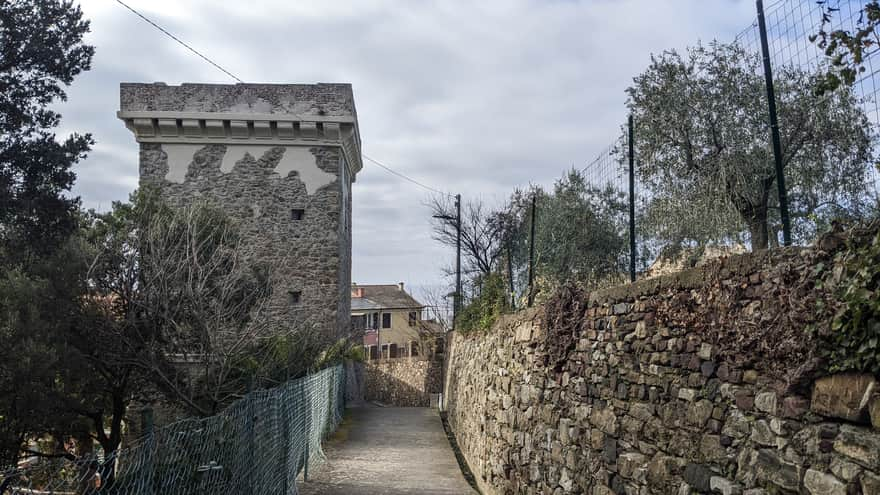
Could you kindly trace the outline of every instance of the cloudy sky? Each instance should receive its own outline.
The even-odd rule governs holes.
[[[513,188],[531,183],[550,184],[568,167],[587,163],[612,141],[625,117],[625,86],[647,65],[651,53],[717,38],[728,41],[755,19],[754,0],[527,0],[468,1],[376,0],[351,1],[301,0],[125,0],[129,4],[248,82],[287,83],[352,82],[365,154],[435,188],[494,203],[502,201]],[[78,179],[74,192],[82,197],[85,206],[106,210],[114,200],[124,200],[137,184],[137,145],[116,115],[119,82],[234,82],[112,0],[85,0],[80,2],[93,30],[87,40],[98,48],[91,71],[76,79],[61,110],[64,117],[62,132],[92,132],[97,142],[89,158],[77,166]],[[353,189],[354,209],[353,280],[360,283],[406,283],[411,287],[442,284],[442,267],[451,264],[453,252],[430,239],[430,215],[424,204],[429,193],[367,162]]]

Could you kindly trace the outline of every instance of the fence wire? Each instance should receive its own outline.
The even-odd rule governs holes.
[[[73,462],[59,459],[45,460],[0,475],[0,495],[48,494],[63,495],[138,495],[247,494],[288,495],[297,494],[297,480],[300,474],[316,467],[325,460],[321,444],[324,437],[335,430],[342,419],[344,407],[344,366],[338,365],[268,390],[255,391],[234,403],[217,416],[183,420],[153,430],[108,458],[98,455]]]
[[[855,33],[864,21],[861,10],[866,2],[857,0],[829,0],[829,4],[800,0],[778,0],[766,2],[765,15],[771,64],[775,76],[779,76],[785,68],[799,69],[809,74],[818,74],[828,70],[828,58],[822,49],[810,38],[822,29],[823,14],[828,5],[837,8],[824,28],[827,33],[840,29]],[[642,275],[669,246],[663,238],[664,220],[648,209],[652,201],[687,203],[690,195],[685,190],[676,198],[660,196],[646,184],[640,182],[639,175],[643,163],[635,162],[635,216],[630,220],[628,211],[623,213],[628,221],[634,222],[636,231],[636,271]],[[619,191],[621,197],[629,197],[630,191],[628,180],[629,166],[627,155],[626,128],[622,126],[616,138],[582,169],[587,179],[596,187],[611,186]],[[880,138],[877,131],[880,124],[880,60],[868,55],[864,62],[865,71],[859,75],[852,89],[872,127],[870,131],[875,157],[880,149]],[[693,222],[674,219],[679,225],[717,225],[731,220],[722,214],[723,207],[713,208],[709,202],[699,204],[683,204],[680,213],[693,218]],[[760,60],[762,56],[759,28],[756,12],[755,20],[732,40]],[[874,162],[865,164],[864,177],[869,203],[874,202],[880,197],[880,175]],[[736,238],[719,239],[721,254],[747,249],[748,237],[741,236]],[[788,124],[780,116],[780,128]],[[645,222],[653,222],[649,233]],[[621,123],[625,123],[626,115],[622,111]],[[761,116],[769,122],[769,112]],[[627,258],[632,254],[628,248],[624,254]],[[863,178],[852,178],[859,182]],[[802,238],[799,242],[810,242]],[[769,148],[769,129],[767,140]]]

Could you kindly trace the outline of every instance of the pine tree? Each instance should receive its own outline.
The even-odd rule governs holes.
[[[7,257],[7,261],[20,261],[46,254],[59,245],[75,228],[79,199],[67,195],[76,177],[71,167],[85,156],[93,142],[89,134],[74,134],[59,142],[53,130],[60,124],[61,115],[49,108],[52,103],[66,100],[65,89],[80,72],[89,70],[94,48],[83,42],[83,37],[89,30],[89,22],[83,19],[81,9],[68,0],[6,0],[0,7],[0,250],[0,256]]]

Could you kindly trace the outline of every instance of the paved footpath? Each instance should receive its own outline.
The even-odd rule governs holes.
[[[300,493],[306,495],[401,495],[408,494],[431,495],[467,495],[476,494],[463,477],[436,410],[425,408],[385,408],[365,405],[348,409],[346,420],[337,432],[323,447],[328,460],[309,476],[309,481],[302,484]]]

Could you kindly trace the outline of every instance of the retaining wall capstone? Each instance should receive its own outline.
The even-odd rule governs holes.
[[[824,377],[812,326],[827,325],[827,313],[813,310],[820,299],[834,312],[834,302],[828,290],[814,285],[814,265],[830,256],[825,251],[788,248],[721,259],[700,268],[586,295],[571,288],[543,307],[502,318],[488,334],[454,336],[449,347],[445,391],[448,423],[484,494],[682,494],[711,493],[751,495],[789,493],[830,494],[880,494],[880,430],[870,424],[872,410],[880,422],[876,376],[852,374]]]

